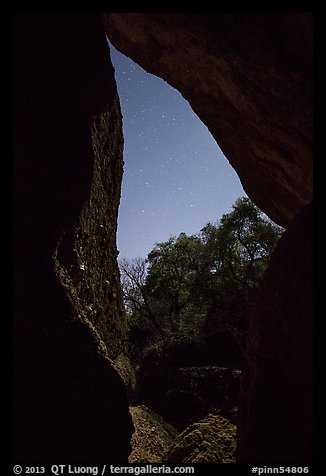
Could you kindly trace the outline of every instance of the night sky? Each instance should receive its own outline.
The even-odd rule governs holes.
[[[120,258],[146,257],[156,242],[164,242],[172,235],[197,233],[208,221],[216,221],[225,213],[229,212],[237,198],[245,195],[241,184],[235,172],[219,148],[207,128],[193,111],[181,94],[161,79],[148,73],[128,58],[121,54],[110,45],[112,62],[114,66],[123,116],[124,140],[124,173],[118,225],[118,247]]]

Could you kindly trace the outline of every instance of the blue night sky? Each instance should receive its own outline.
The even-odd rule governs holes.
[[[207,128],[193,111],[181,94],[161,79],[148,73],[128,58],[121,54],[110,45],[123,116],[124,141],[124,173],[119,213],[117,242],[120,258],[146,257],[156,242],[166,241],[172,234],[177,236],[182,232],[193,234],[198,232],[210,221],[216,221],[225,213],[231,211],[232,205],[238,197],[246,195],[235,172],[219,148]]]

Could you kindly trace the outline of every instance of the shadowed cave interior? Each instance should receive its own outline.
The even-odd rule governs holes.
[[[248,196],[275,221],[287,229],[278,244],[260,290],[252,304],[245,367],[240,380],[239,414],[237,418],[237,462],[272,464],[307,464],[312,462],[312,198],[311,56],[312,28],[310,14],[85,14],[21,14],[14,16],[14,426],[14,462],[34,463],[128,463],[133,429],[128,398],[127,330],[117,262],[116,233],[123,164],[123,140],[120,109],[112,66],[107,57],[106,34],[114,46],[149,71],[163,78],[181,92],[221,145],[240,177]],[[235,431],[222,417],[212,424],[212,439],[216,440]],[[182,462],[176,450],[170,462]]]

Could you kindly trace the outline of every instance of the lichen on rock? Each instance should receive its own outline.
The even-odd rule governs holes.
[[[177,434],[177,431],[157,414],[145,406],[141,405],[141,406],[130,407],[130,411],[135,429],[135,431],[131,439],[132,451],[129,457],[129,463],[161,463],[163,456],[172,444]]]
[[[162,461],[170,464],[191,463],[235,463],[236,439],[236,427],[226,419],[219,415],[209,414],[207,417],[200,421],[191,425],[176,437],[174,444],[164,457]]]

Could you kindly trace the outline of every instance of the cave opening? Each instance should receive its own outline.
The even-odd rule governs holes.
[[[68,464],[72,461],[127,463],[133,429],[124,384],[107,360],[102,358],[94,338],[103,339],[111,363],[122,365],[127,337],[116,258],[116,223],[122,172],[122,132],[116,85],[99,14],[21,13],[15,16],[14,80],[15,100],[15,230],[14,463],[51,464],[55,460]],[[202,104],[201,116],[215,137],[220,137],[251,198],[279,223],[289,226],[277,247],[251,315],[250,349],[247,372],[242,383],[242,406],[238,442],[238,462],[269,464],[311,463],[312,454],[312,205],[306,206],[312,198],[311,180],[311,57],[312,15],[278,14],[272,18],[259,14],[253,16],[221,14],[113,14],[105,14],[107,34],[121,49],[160,76],[169,80],[194,104]],[[66,233],[63,277],[70,279],[72,293],[68,294],[53,272],[52,250],[68,225],[76,238]],[[212,94],[207,97],[198,78],[195,53],[203,67],[200,76],[210,84]],[[159,378],[153,379],[148,393],[160,392],[159,384],[167,369],[158,362]],[[158,54],[169,38],[168,64],[157,63]],[[183,396],[184,408],[190,402],[189,394],[171,392],[170,403]],[[95,166],[90,193],[88,188],[91,163]],[[184,52],[190,37],[192,43],[189,55]],[[228,87],[221,91],[215,89],[220,82]],[[172,382],[182,380],[179,372]],[[81,254],[75,257],[76,243]],[[226,68],[219,68],[224,57]],[[155,363],[153,353],[148,360]]]
[[[175,429],[159,426],[168,446],[176,438],[175,430],[182,432],[190,425],[208,419],[207,423],[212,426],[231,425],[228,432],[235,435],[238,413],[239,380],[244,363],[243,336],[235,338],[235,329],[219,322],[217,316],[237,311],[243,320],[248,318],[239,308],[247,299],[224,298],[232,292],[224,291],[224,297],[210,298],[210,305],[201,304],[200,312],[194,303],[187,307],[180,294],[194,291],[175,284],[177,291],[166,300],[166,295],[148,292],[153,274],[148,274],[149,267],[153,270],[154,255],[170,247],[170,252],[187,253],[200,262],[200,248],[190,248],[198,245],[195,236],[210,234],[212,230],[204,227],[209,223],[218,225],[219,219],[229,213],[237,200],[244,200],[241,207],[246,206],[248,200],[238,177],[206,127],[180,93],[163,80],[149,73],[118,51],[108,42],[117,85],[123,118],[124,146],[124,171],[119,212],[117,242],[122,287],[129,330],[129,357],[136,372],[134,389],[129,389],[132,413],[137,435],[140,420],[154,422],[156,413]],[[129,462],[139,462],[139,442],[135,436]],[[176,278],[165,267],[166,287]],[[180,278],[187,280],[191,274],[200,274],[196,266]],[[152,454],[149,462],[161,462],[162,455]],[[209,272],[217,278],[219,265],[212,265]],[[185,264],[173,262],[178,274]],[[162,324],[161,318],[166,310],[167,323]],[[218,298],[222,304],[218,309]]]

